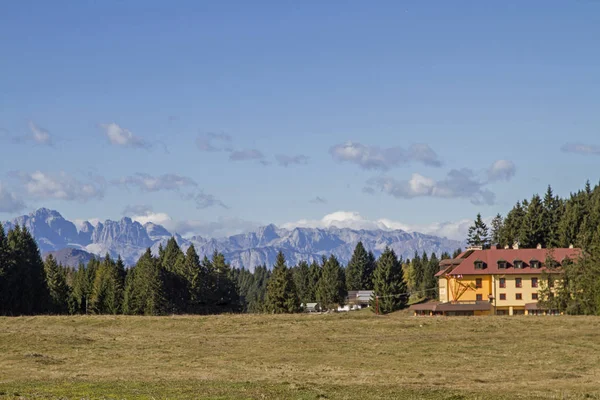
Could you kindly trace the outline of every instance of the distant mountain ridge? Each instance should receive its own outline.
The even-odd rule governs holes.
[[[133,265],[145,250],[150,247],[155,255],[160,245],[164,246],[169,238],[173,235],[184,250],[193,243],[200,257],[209,256],[215,251],[221,252],[234,267],[253,270],[255,266],[265,264],[270,267],[274,264],[277,253],[283,250],[290,266],[304,260],[310,262],[333,253],[342,263],[347,264],[358,241],[362,241],[367,250],[372,250],[377,257],[388,246],[393,248],[398,255],[407,258],[413,257],[414,251],[440,254],[445,251],[450,253],[459,247],[465,246],[462,242],[414,232],[409,233],[402,230],[360,230],[332,227],[323,229],[319,228],[299,228],[289,229],[279,228],[272,224],[259,228],[255,231],[222,238],[204,238],[200,236],[184,238],[175,232],[170,232],[162,226],[152,223],[141,224],[126,216],[118,221],[107,220],[94,226],[86,220],[77,227],[74,223],[63,218],[58,211],[41,208],[33,212],[3,223],[6,230],[12,229],[16,224],[27,227],[36,239],[42,253],[58,252],[64,249],[76,249],[82,252],[63,251],[59,253],[67,263],[86,259],[84,252],[102,256],[108,252],[113,257],[121,256],[127,265]]]

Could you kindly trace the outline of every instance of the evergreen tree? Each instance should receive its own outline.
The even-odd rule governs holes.
[[[162,269],[161,276],[164,282],[165,293],[165,297],[168,303],[168,310],[172,313],[184,313],[189,302],[189,296],[190,292],[184,271],[184,262],[185,256],[173,236],[167,242],[166,246],[162,252],[159,249],[159,263]]]
[[[369,255],[360,240],[355,247],[353,254],[346,268],[346,288],[348,291],[365,290],[365,285],[367,278],[369,266]]]
[[[523,242],[523,234],[524,220],[526,214],[521,202],[517,202],[511,211],[507,215],[502,228],[500,237],[501,239],[501,246],[513,246],[517,242]]]
[[[543,229],[545,237],[544,244],[546,247],[553,248],[559,247],[560,245],[559,224],[564,211],[562,200],[555,196],[550,185],[549,184],[543,202],[544,211],[543,214],[543,223],[544,227]]]
[[[389,313],[403,308],[406,306],[408,298],[406,284],[403,277],[403,273],[401,265],[394,251],[387,246],[383,253],[377,261],[377,265],[374,274],[374,294],[371,303],[372,311],[384,314]]]
[[[368,255],[368,262],[363,272],[363,276],[362,285],[364,290],[373,290],[373,276],[376,265],[376,258],[373,252],[369,250]]]
[[[308,298],[307,302],[316,302],[317,296],[317,292],[318,284],[320,280],[322,273],[322,267],[317,261],[313,261],[310,266],[309,271],[309,282],[308,289],[306,297]]]
[[[199,257],[193,244],[187,249],[182,267],[181,274],[187,283],[188,293],[185,297],[188,301],[185,307],[188,312],[199,313],[203,299],[205,287],[206,274],[201,265]]]
[[[70,294],[70,291],[66,281],[66,270],[58,264],[52,254],[49,254],[45,261],[44,266],[46,277],[46,282],[48,287],[50,299],[49,311],[56,314],[64,314],[68,312],[68,306]]]
[[[0,313],[7,315],[27,315],[38,314],[46,311],[50,308],[51,304],[45,277],[44,264],[42,260],[35,240],[26,228],[16,225],[8,234],[5,242],[8,246],[8,262],[4,265],[2,292],[2,304],[3,308]]]
[[[485,248],[489,247],[489,243],[488,230],[487,225],[483,221],[480,213],[478,213],[473,225],[469,228],[467,242],[471,246],[481,246]]]
[[[311,283],[310,278],[310,269],[308,263],[302,260],[293,270],[293,276],[296,289],[300,302],[303,304],[307,303],[311,301],[310,286]]]
[[[501,242],[501,233],[503,226],[503,219],[501,215],[497,214],[494,218],[491,223],[491,229],[490,240],[492,245],[499,245]]]
[[[532,198],[527,208],[527,212],[525,216],[523,227],[523,236],[521,244],[524,248],[535,248],[538,244],[545,245],[544,216],[544,210],[541,198],[536,193]]]
[[[126,284],[123,311],[126,314],[159,315],[166,313],[168,305],[164,295],[163,279],[161,277],[161,267],[156,259],[152,255],[151,250],[148,248],[138,261],[135,266],[130,269],[126,279]]]
[[[284,254],[280,251],[278,254],[277,259],[267,286],[267,291],[266,308],[268,312],[275,313],[293,313],[300,310],[300,303],[297,295],[296,290],[291,272],[287,267]]]
[[[432,253],[430,258],[426,266],[425,271],[423,285],[423,292],[421,297],[432,299],[438,299],[438,287],[437,280],[435,275],[439,270],[439,260],[434,252]]]
[[[423,261],[416,250],[411,261],[412,276],[410,280],[412,286],[410,289],[411,293],[415,293],[417,299],[419,296],[420,292],[423,287],[425,272],[425,266]]]
[[[335,256],[331,255],[324,263],[320,280],[319,281],[316,294],[317,300],[323,309],[335,309],[336,306],[344,304],[347,293],[345,289],[345,279],[343,270],[339,262]]]
[[[215,297],[214,297],[216,309],[221,312],[226,311],[230,312],[239,311],[240,304],[236,284],[233,278],[233,274],[230,265],[226,262],[223,254],[215,251],[212,258],[211,263],[214,280]]]
[[[460,248],[457,249],[453,252],[452,257],[453,259],[456,258],[462,253],[462,249]]]
[[[94,278],[90,300],[91,311],[97,314],[116,314],[121,312],[123,297],[123,287],[121,283],[120,271],[118,270],[117,265],[111,258],[108,252],[97,270]]]

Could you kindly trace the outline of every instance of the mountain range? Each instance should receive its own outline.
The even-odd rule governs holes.
[[[333,227],[325,228],[299,228],[289,229],[279,228],[273,224],[261,227],[254,231],[221,238],[205,238],[200,236],[184,237],[159,225],[151,223],[142,224],[127,217],[117,221],[108,220],[94,224],[87,221],[76,224],[64,218],[58,211],[42,208],[3,223],[5,230],[10,230],[17,224],[24,226],[33,234],[43,255],[52,253],[64,264],[75,266],[81,261],[86,263],[92,255],[103,256],[108,253],[113,257],[121,256],[127,265],[133,265],[148,247],[157,255],[160,244],[164,245],[173,236],[184,251],[193,243],[200,257],[209,256],[215,251],[223,253],[232,266],[252,270],[258,265],[272,266],[279,251],[283,251],[290,266],[302,260],[311,262],[333,254],[344,264],[348,262],[358,241],[362,241],[366,249],[373,251],[377,257],[388,245],[399,255],[409,259],[415,251],[440,254],[445,251],[452,253],[456,248],[464,246],[462,242],[425,234],[400,230],[360,230]]]

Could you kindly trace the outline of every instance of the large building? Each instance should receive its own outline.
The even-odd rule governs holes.
[[[537,303],[544,273],[547,269],[548,263],[553,262],[558,269],[566,259],[575,260],[579,257],[581,250],[576,248],[545,249],[540,246],[534,249],[521,249],[516,245],[511,248],[498,249],[494,246],[485,250],[476,247],[470,248],[453,259],[441,260],[440,270],[437,274],[439,289],[439,301],[413,305],[411,309],[415,315],[516,315],[553,314],[556,310],[544,310],[539,308]]]

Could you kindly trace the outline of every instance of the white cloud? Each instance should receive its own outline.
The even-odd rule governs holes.
[[[468,219],[450,222],[444,222],[420,225],[413,225],[404,223],[386,218],[371,220],[364,218],[359,212],[343,211],[338,211],[326,215],[322,218],[318,220],[309,220],[303,219],[298,221],[286,223],[280,226],[287,229],[292,229],[297,227],[320,228],[338,227],[339,228],[361,229],[402,230],[408,232],[416,232],[459,240],[465,240],[469,227],[473,221]]]
[[[135,135],[129,130],[121,127],[115,123],[111,123],[107,124],[101,124],[101,126],[104,130],[107,137],[110,143],[117,146],[125,147],[146,148],[151,148],[150,144],[141,138]]]
[[[600,146],[591,144],[575,143],[567,143],[560,148],[563,152],[579,154],[584,155],[600,155]]]
[[[31,132],[33,141],[39,144],[46,145],[52,145],[52,139],[48,131],[36,125],[33,121],[29,121],[29,128]]]
[[[165,190],[168,191],[176,191],[188,187],[198,187],[197,183],[191,178],[176,174],[166,174],[155,176],[145,173],[137,173],[133,175],[121,178],[113,183],[130,187],[134,187],[142,191],[149,192],[153,192]]]
[[[53,173],[48,173],[40,171],[35,171],[31,173],[20,171],[11,173],[11,175],[19,180],[28,196],[35,199],[43,200],[52,199],[85,202],[94,199],[103,199],[105,188],[104,180],[99,177],[93,178],[86,182],[83,182],[71,176],[65,172]]]
[[[511,161],[507,160],[496,160],[492,165],[487,171],[488,177],[488,182],[502,181],[500,180],[508,181],[514,176],[516,172],[516,168],[515,164]]]
[[[131,219],[142,224],[150,222],[164,227],[172,233],[178,233],[183,236],[188,236],[197,235],[209,238],[223,237],[250,231],[257,228],[260,224],[234,217],[220,217],[215,221],[183,220],[175,220],[166,213],[148,211],[139,215],[132,215]]]
[[[420,197],[459,198],[469,199],[474,205],[492,205],[495,201],[495,194],[485,187],[490,183],[502,180],[508,181],[515,175],[516,167],[512,161],[504,160],[497,160],[489,168],[477,174],[470,169],[466,168],[450,170],[444,179],[436,180],[414,172],[409,180],[399,180],[386,176],[375,177],[369,180],[362,191],[368,194],[373,194],[377,191],[383,192],[394,197],[409,199]]]
[[[196,145],[200,151],[209,152],[228,151],[232,151],[231,146],[232,141],[232,137],[224,133],[208,133],[203,135],[199,135],[196,140]]]
[[[18,198],[16,194],[8,190],[0,181],[0,212],[13,213],[22,210],[25,206],[24,202]]]
[[[383,148],[376,146],[369,146],[359,143],[350,141],[345,143],[332,146],[329,151],[334,160],[341,162],[348,162],[357,164],[362,168],[368,170],[381,170],[386,171],[394,167],[410,164],[412,162],[419,162],[427,166],[440,167],[442,164],[437,154],[427,144],[413,144],[407,150],[399,146],[388,148]]]

